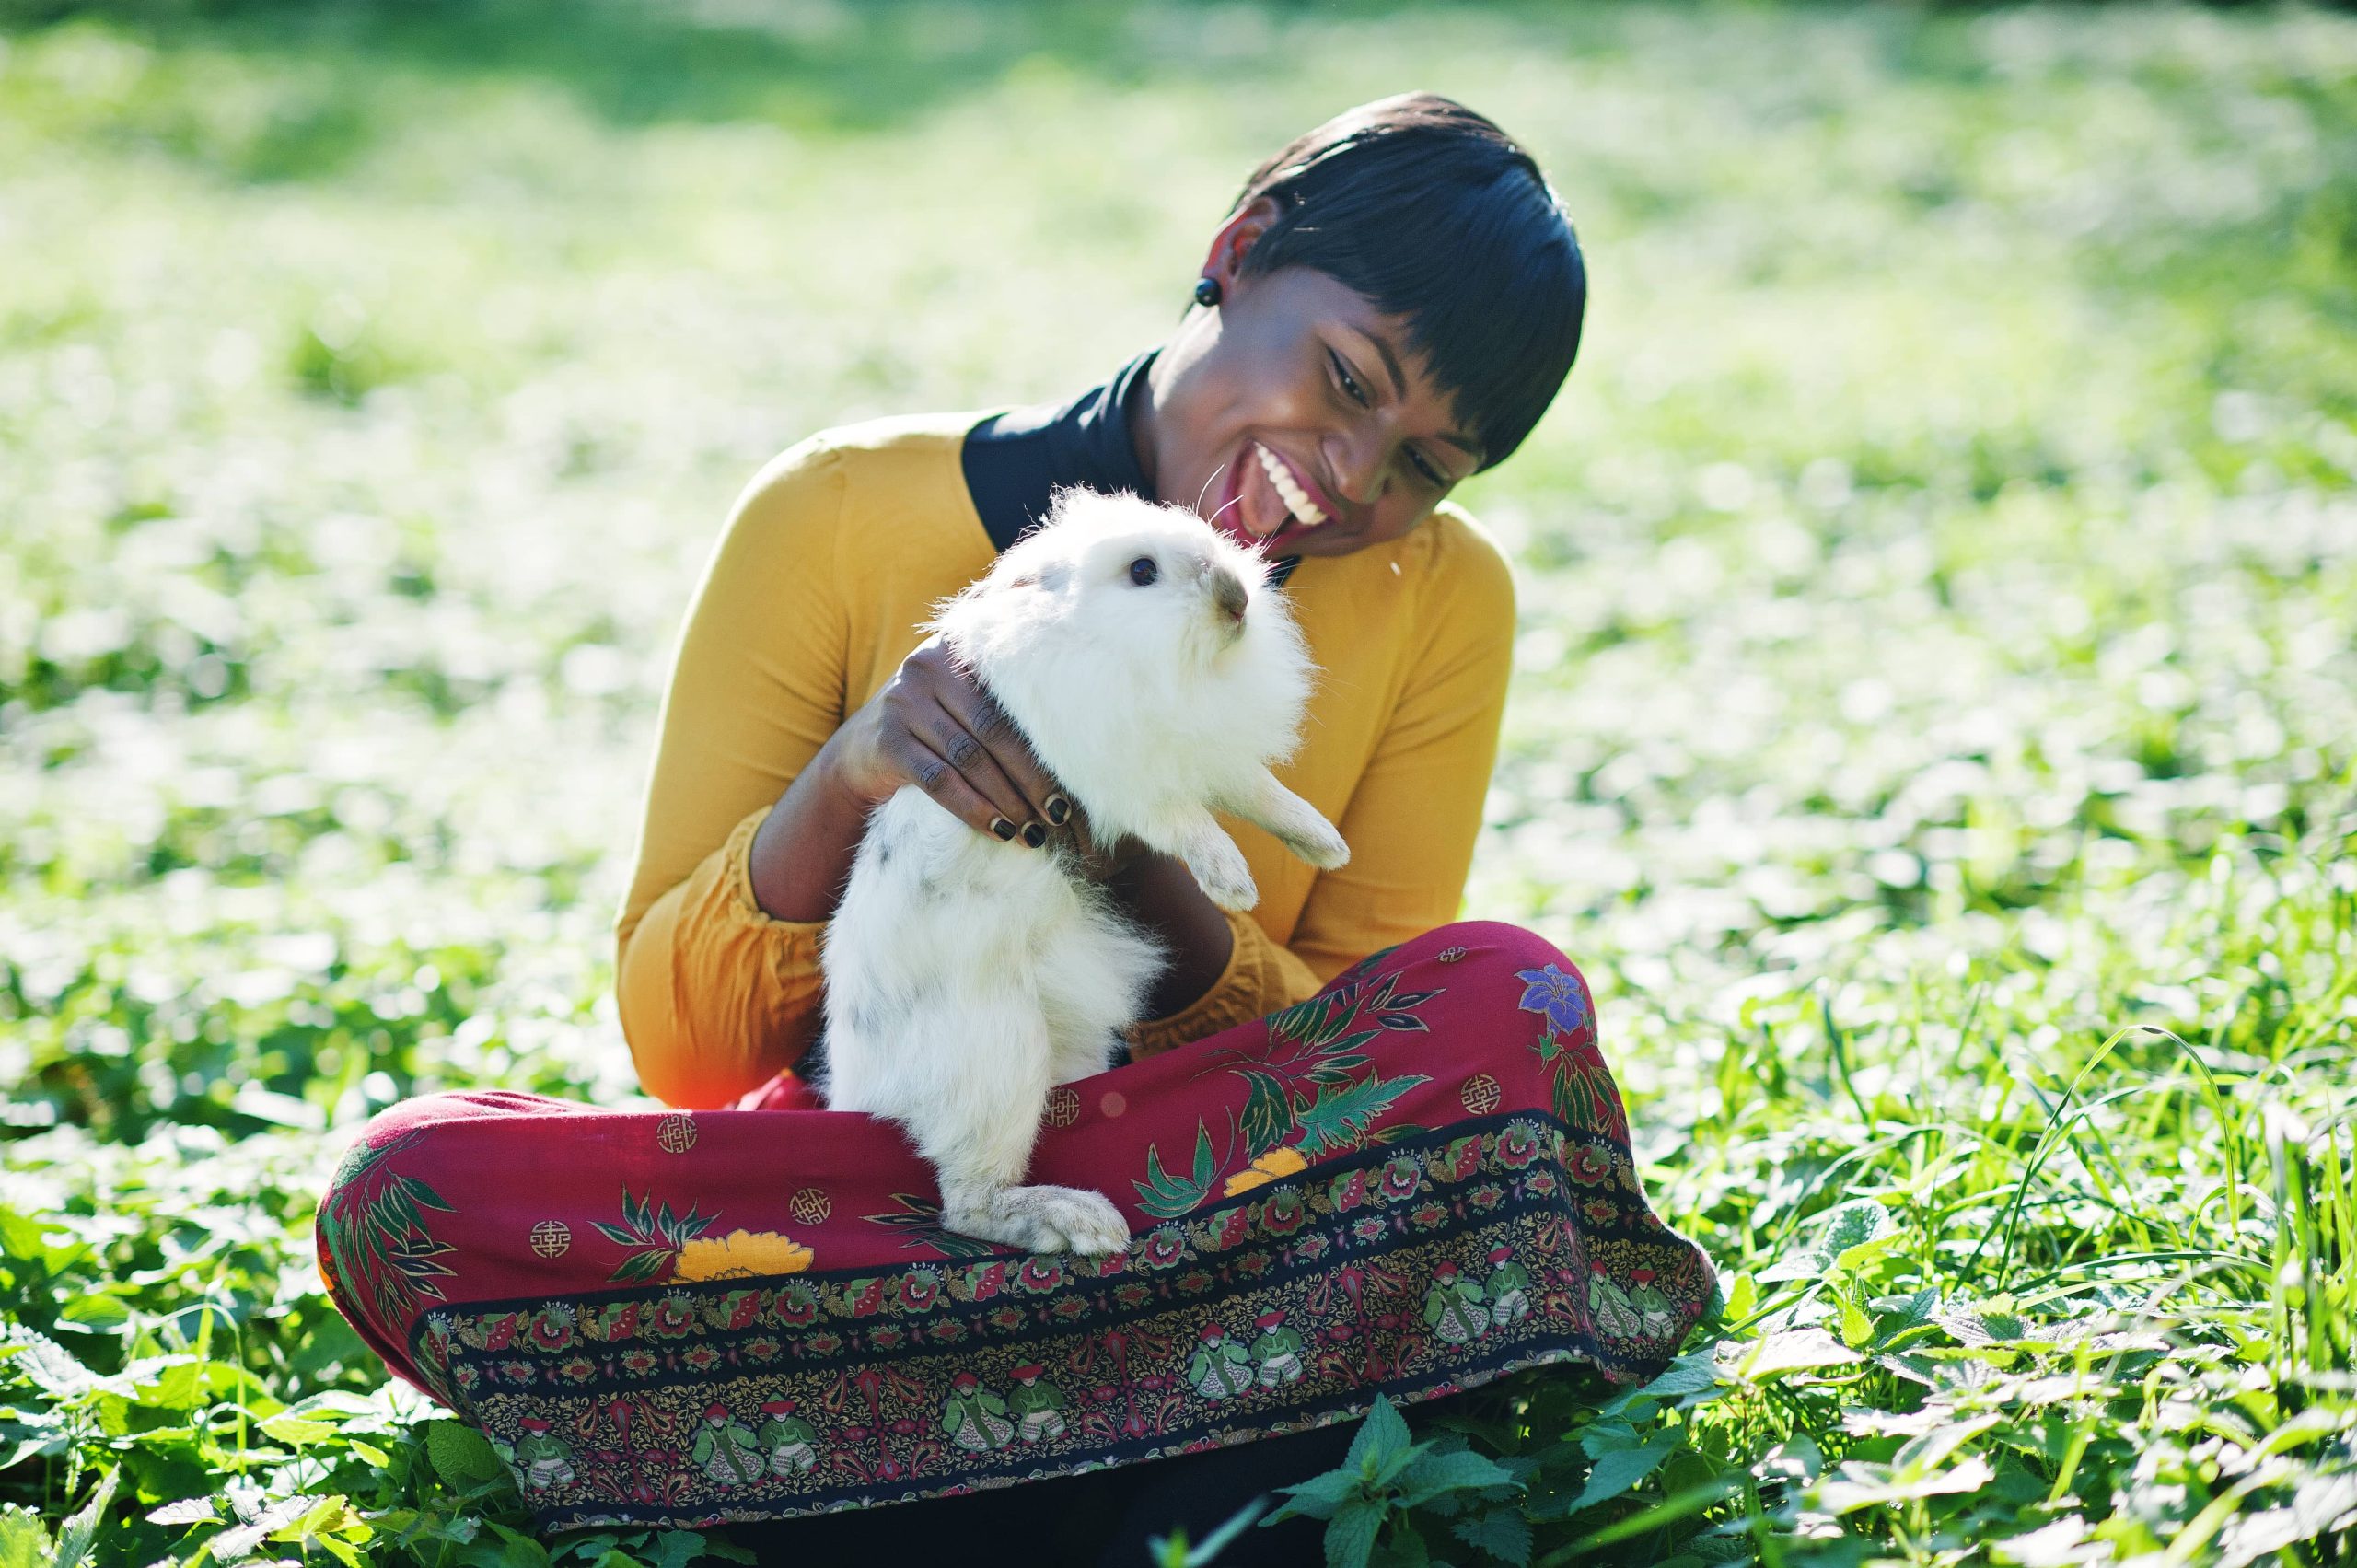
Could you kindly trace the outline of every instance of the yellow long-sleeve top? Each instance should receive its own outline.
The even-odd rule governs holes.
[[[822,923],[775,920],[754,901],[747,865],[752,836],[762,817],[843,720],[878,691],[916,645],[932,605],[984,574],[995,553],[960,471],[961,441],[976,414],[882,420],[829,431],[790,448],[764,467],[737,502],[695,595],[667,692],[633,877],[617,923],[619,1013],[644,1088],[675,1107],[723,1106],[795,1063],[819,1032]],[[1225,818],[1261,893],[1255,911],[1233,916],[1234,953],[1210,992],[1178,1014],[1135,1027],[1132,1050],[1141,1056],[1260,1016],[1307,995],[1355,959],[1457,917],[1491,774],[1511,663],[1514,598],[1509,567],[1494,541],[1461,511],[1445,505],[1398,540],[1338,557],[1302,559],[1284,587],[1320,670],[1297,753],[1278,775],[1341,828],[1353,857],[1339,872],[1314,872],[1258,828]]]

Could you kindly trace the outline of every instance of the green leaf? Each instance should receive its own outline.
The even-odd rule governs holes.
[[[1429,1568],[1432,1561],[1425,1542],[1411,1518],[1404,1514],[1396,1513],[1390,1516],[1388,1536],[1380,1541],[1372,1560],[1371,1568]]]
[[[1580,1449],[1593,1461],[1608,1453],[1640,1447],[1643,1441],[1629,1420],[1616,1417],[1598,1419],[1589,1423],[1580,1435]]]
[[[1301,1111],[1297,1121],[1304,1134],[1300,1146],[1309,1156],[1352,1144],[1368,1125],[1407,1092],[1429,1081],[1426,1076],[1411,1074],[1388,1080],[1371,1075],[1361,1083],[1345,1087],[1322,1086],[1312,1103]]]
[[[1331,998],[1324,993],[1288,1006],[1271,1016],[1268,1021],[1270,1035],[1275,1040],[1303,1040]]]
[[[1813,1505],[1838,1516],[1933,1496],[1977,1492],[1994,1478],[1994,1470],[1986,1459],[1974,1453],[1951,1469],[1911,1475],[1889,1466],[1856,1460],[1843,1462],[1835,1473],[1820,1480],[1810,1493]]]
[[[613,1531],[593,1529],[583,1535],[567,1534],[549,1541],[552,1562],[561,1562],[570,1556],[594,1562],[599,1562],[620,1544],[621,1537]]]
[[[1386,1513],[1380,1505],[1359,1500],[1345,1506],[1330,1519],[1323,1540],[1327,1568],[1365,1568],[1372,1552]]]
[[[1527,1568],[1534,1541],[1530,1525],[1516,1506],[1497,1507],[1475,1517],[1458,1521],[1452,1529],[1457,1539],[1517,1568]]]
[[[1347,1464],[1342,1468],[1322,1473],[1304,1481],[1277,1489],[1292,1498],[1271,1521],[1294,1516],[1329,1518],[1346,1501],[1360,1495],[1364,1482],[1358,1469]]]
[[[1196,1187],[1206,1191],[1216,1174],[1216,1163],[1213,1151],[1207,1126],[1199,1121],[1198,1135],[1193,1159],[1192,1180]]]
[[[145,1518],[151,1523],[167,1526],[181,1526],[218,1522],[220,1517],[213,1499],[206,1497],[194,1497],[168,1503],[148,1513]]]
[[[58,1532],[52,1568],[77,1568],[90,1557],[99,1529],[114,1495],[121,1474],[120,1467],[108,1470],[86,1506],[65,1521]]]
[[[483,1435],[473,1428],[455,1420],[436,1420],[426,1424],[427,1452],[436,1473],[447,1482],[460,1490],[492,1481],[506,1474],[505,1467]]]
[[[1248,1068],[1242,1070],[1248,1085],[1247,1097],[1239,1123],[1248,1159],[1257,1159],[1278,1146],[1292,1127],[1292,1109],[1287,1089],[1283,1081],[1271,1074]]]
[[[1840,1343],[1822,1328],[1787,1330],[1764,1337],[1736,1357],[1734,1369],[1742,1381],[1755,1384],[1782,1374],[1851,1364],[1864,1360],[1860,1353]]]
[[[1723,1379],[1719,1370],[1719,1345],[1714,1343],[1677,1358],[1650,1383],[1622,1392],[1598,1409],[1601,1415],[1613,1416],[1622,1415],[1638,1400],[1666,1401],[1676,1398],[1683,1407],[1706,1402],[1691,1396],[1706,1394],[1715,1399],[1733,1386]]]
[[[625,1260],[610,1277],[616,1282],[633,1283],[647,1283],[659,1278],[665,1267],[674,1257],[668,1249],[657,1248],[637,1253]]]
[[[546,1549],[537,1539],[493,1520],[486,1521],[492,1537],[477,1539],[461,1551],[457,1561],[470,1568],[548,1568],[550,1560]]]
[[[191,1411],[204,1402],[205,1368],[193,1355],[164,1355],[139,1358],[99,1385],[133,1403],[151,1410]]]
[[[0,1207],[0,1255],[37,1266],[44,1275],[54,1277],[91,1250],[89,1242],[75,1236],[61,1218],[24,1214],[11,1208]]]
[[[1364,1059],[1361,1052],[1364,1047],[1379,1037],[1382,1031],[1378,1029],[1365,1029],[1353,1032],[1324,1044],[1321,1049],[1321,1071],[1363,1065]]]
[[[1815,1218],[1805,1245],[1782,1257],[1757,1275],[1762,1283],[1814,1279],[1833,1271],[1852,1272],[1903,1240],[1903,1231],[1887,1208],[1875,1199],[1855,1199],[1834,1206]]]
[[[356,1527],[365,1528],[365,1523],[342,1494],[313,1498],[310,1507],[299,1516],[285,1523],[273,1532],[272,1539],[286,1543],[322,1541],[327,1538],[350,1531]]]
[[[44,1392],[60,1400],[72,1400],[87,1391],[99,1381],[96,1375],[53,1341],[17,1324],[6,1328],[7,1342],[17,1350],[12,1365]]]
[[[216,1562],[231,1562],[250,1554],[262,1540],[288,1522],[304,1515],[316,1500],[307,1495],[296,1494],[273,1501],[242,1524],[209,1539],[204,1545]]]
[[[119,1328],[132,1317],[131,1309],[118,1295],[102,1293],[77,1295],[59,1312],[58,1320],[61,1327],[70,1325],[92,1332],[106,1332]]]
[[[1635,1447],[1608,1451],[1596,1460],[1584,1489],[1568,1507],[1574,1514],[1617,1496],[1639,1484],[1680,1444],[1675,1434],[1659,1434]]]
[[[335,1435],[340,1429],[333,1424],[281,1413],[261,1423],[261,1430],[273,1441],[299,1449]]]
[[[1199,1122],[1191,1177],[1182,1179],[1163,1170],[1157,1145],[1149,1144],[1146,1180],[1132,1182],[1140,1195],[1140,1208],[1157,1218],[1172,1218],[1186,1214],[1204,1202],[1216,1173],[1216,1162],[1213,1156],[1207,1125]]]
[[[52,1542],[46,1527],[39,1516],[14,1504],[0,1507],[0,1568],[46,1568],[52,1560]]]
[[[1343,1469],[1363,1476],[1374,1474],[1380,1466],[1409,1449],[1411,1440],[1405,1421],[1385,1394],[1378,1393],[1353,1440],[1343,1463]]]
[[[1940,1292],[1935,1288],[1926,1288],[1905,1295],[1876,1297],[1866,1304],[1875,1316],[1875,1346],[1887,1349],[1895,1347],[1920,1330],[1929,1330],[1941,1303]]]
[[[1855,1299],[1853,1291],[1840,1287],[1834,1292],[1841,1320],[1841,1341],[1852,1349],[1861,1349],[1870,1344],[1875,1337],[1873,1321]]]
[[[658,1534],[655,1539],[650,1561],[654,1568],[680,1568],[702,1553],[706,1539],[699,1532],[673,1530]]]
[[[1513,1477],[1491,1459],[1468,1449],[1446,1453],[1424,1453],[1404,1470],[1398,1480],[1404,1505],[1417,1506],[1443,1493],[1515,1484]]]

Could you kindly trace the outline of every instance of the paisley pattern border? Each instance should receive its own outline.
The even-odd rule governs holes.
[[[1666,1360],[1707,1303],[1713,1276],[1700,1252],[1653,1215],[1620,1139],[1527,1110],[1470,1120],[1330,1158],[1144,1231],[1126,1252],[1099,1260],[994,1256],[433,1307],[412,1322],[410,1358],[447,1403],[487,1432],[546,1529],[598,1524],[714,1524],[913,1500],[1193,1451],[1350,1418],[1383,1391],[1404,1403],[1546,1362],[1584,1361],[1617,1382],[1647,1376]]]

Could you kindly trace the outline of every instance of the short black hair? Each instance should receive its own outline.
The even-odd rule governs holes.
[[[1522,443],[1552,400],[1575,359],[1585,307],[1585,272],[1572,221],[1534,160],[1492,121],[1453,100],[1430,93],[1408,93],[1360,105],[1302,135],[1255,169],[1230,211],[1231,217],[1264,196],[1276,199],[1283,212],[1242,258],[1247,277],[1297,264],[1325,273],[1409,323],[1410,342],[1482,448],[1481,468],[1494,466]]]

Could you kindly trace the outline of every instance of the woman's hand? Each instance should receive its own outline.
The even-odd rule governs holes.
[[[1066,826],[1075,810],[1010,719],[935,635],[915,649],[877,696],[850,716],[829,746],[833,771],[842,786],[872,807],[911,784],[974,830],[1042,849],[1049,841],[1049,829]]]

